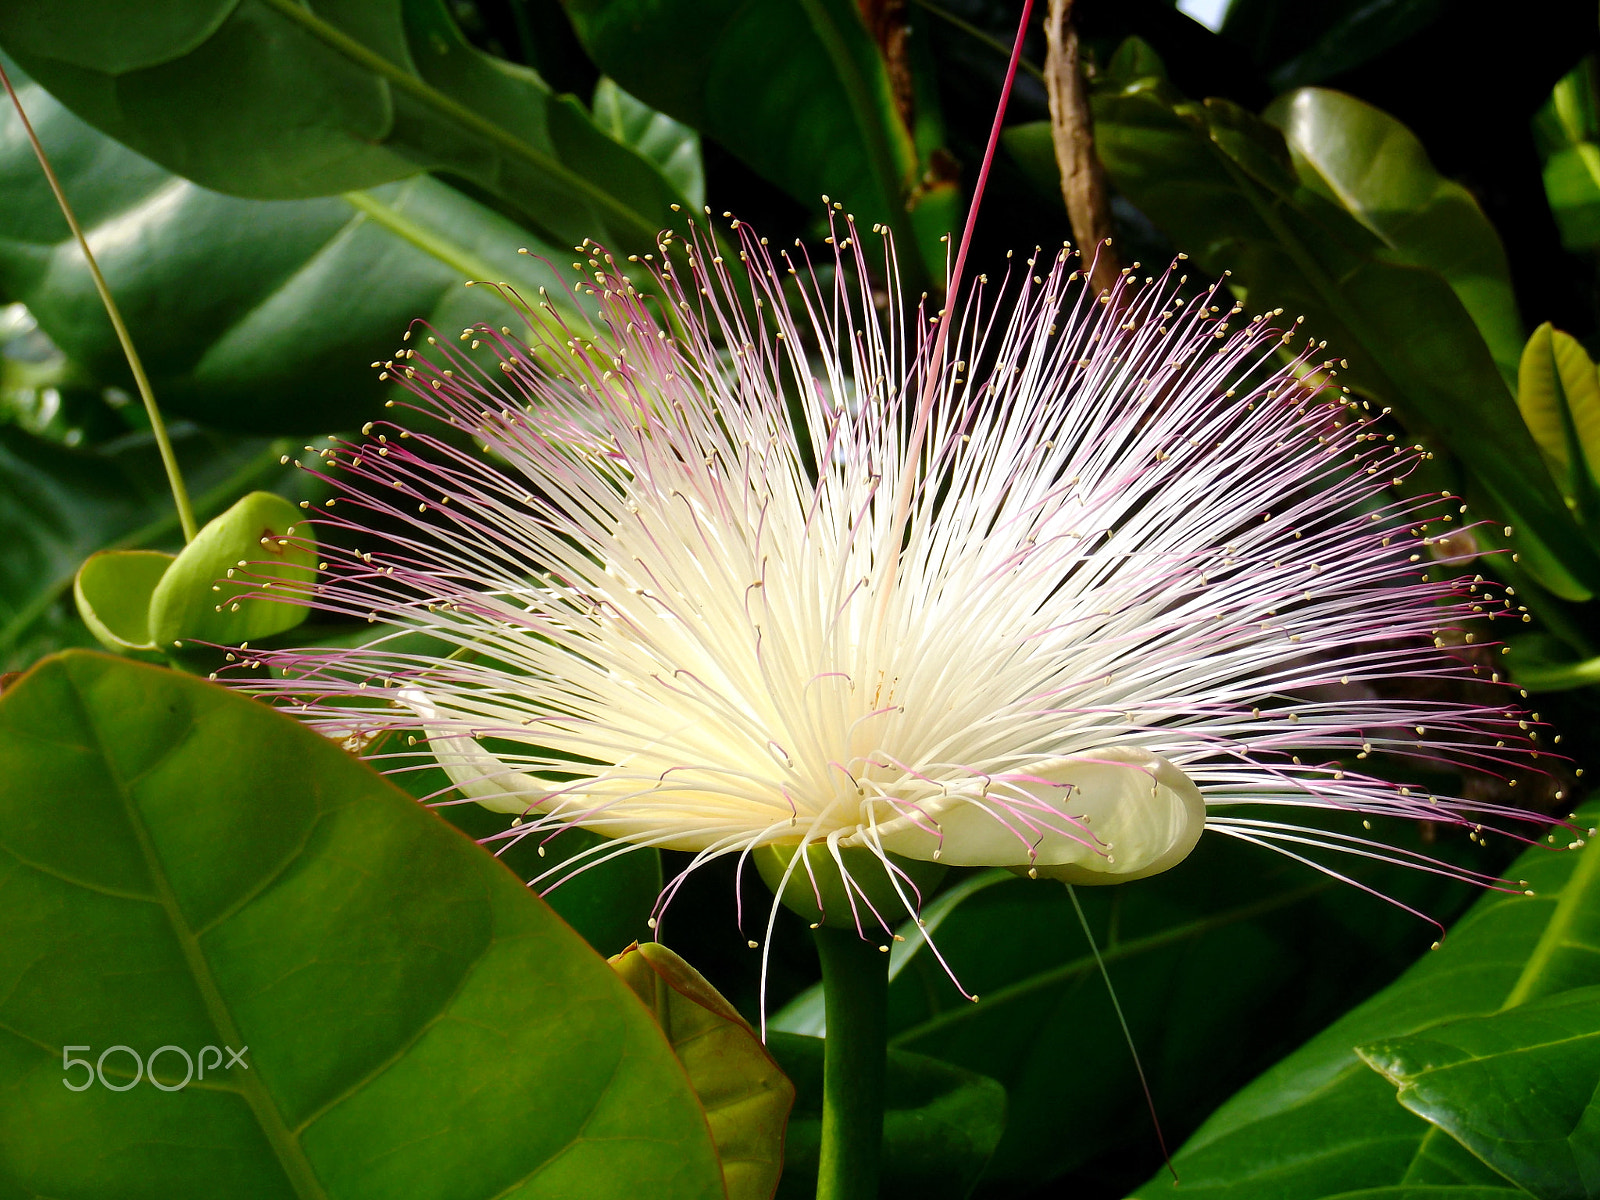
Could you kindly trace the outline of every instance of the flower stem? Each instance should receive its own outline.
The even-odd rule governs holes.
[[[165,425],[143,366],[115,301],[95,259],[82,229],[4,67],[0,63],[0,82],[11,101],[56,200],[80,248],[93,281],[126,358],[145,409],[167,478],[185,542],[193,542],[198,530],[189,496]]]
[[[877,1200],[886,1067],[888,955],[850,929],[831,929],[825,926],[813,931],[822,968],[826,1018],[822,1115],[817,1200]]]

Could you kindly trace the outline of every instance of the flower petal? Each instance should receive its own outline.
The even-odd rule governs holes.
[[[1071,883],[1114,883],[1155,874],[1177,864],[1194,848],[1205,826],[1205,804],[1198,786],[1168,760],[1135,747],[1107,747],[1091,754],[1051,760],[1016,775],[992,781],[982,797],[952,794],[919,806],[919,812],[876,826],[875,840],[887,852],[954,865],[1035,868],[1039,874]]]

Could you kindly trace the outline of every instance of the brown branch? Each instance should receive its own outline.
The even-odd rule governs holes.
[[[1078,35],[1071,19],[1072,0],[1050,0],[1046,29],[1048,47],[1044,73],[1050,108],[1053,144],[1061,178],[1062,191],[1074,237],[1086,263],[1093,261],[1092,285],[1098,292],[1109,292],[1120,275],[1122,264],[1110,245],[1113,228],[1104,170],[1095,154],[1091,114],[1080,62]]]
[[[907,0],[858,0],[860,12],[883,57],[897,112],[908,132],[914,130],[914,84],[909,55],[907,15]]]

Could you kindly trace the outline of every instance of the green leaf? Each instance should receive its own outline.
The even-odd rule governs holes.
[[[107,648],[119,653],[158,650],[150,634],[149,614],[150,598],[176,556],[157,551],[122,550],[97,552],[86,559],[74,577],[74,598],[79,614],[95,637]]]
[[[7,1113],[0,1186],[7,1194],[142,1197],[342,1198],[722,1197],[720,1173],[699,1106],[661,1033],[612,970],[490,857],[337,747],[265,705],[186,675],[102,656],[73,653],[45,662],[0,697],[0,840],[7,851],[0,887],[7,917],[0,936],[0,1107]],[[144,1080],[119,1093],[98,1084],[78,1093],[63,1087],[65,1054],[100,1062],[111,1085],[133,1078],[132,1058],[168,1045],[195,1055],[205,1046],[248,1048],[242,1063],[167,1093]],[[182,1055],[166,1050],[155,1075],[172,1089],[184,1079]],[[93,828],[92,838],[61,836],[71,827]]]
[[[1505,1179],[1432,1125],[1397,1104],[1393,1087],[1361,1061],[1355,1046],[1409,1036],[1447,1021],[1486,1015],[1569,989],[1600,984],[1600,843],[1592,842],[1580,853],[1535,846],[1522,856],[1509,871],[1534,894],[1492,892],[1482,897],[1434,952],[1425,956],[1395,984],[1339,1020],[1238,1093],[1220,1108],[1173,1158],[1186,1193],[1240,1200],[1310,1200],[1373,1189],[1429,1184],[1452,1187],[1505,1187]],[[1152,1198],[1170,1194],[1170,1183],[1158,1176],[1137,1193]],[[1578,814],[1584,828],[1600,817],[1600,807],[1590,805]],[[1435,1192],[1439,1200],[1463,1200],[1469,1191]]]
[[[1446,1022],[1410,1036],[1380,1040],[1355,1048],[1362,1059],[1398,1087],[1400,1103],[1444,1130],[1497,1170],[1541,1200],[1582,1200],[1600,1193],[1600,986],[1573,989],[1485,1017]]]
[[[304,603],[315,574],[317,561],[309,524],[302,510],[276,494],[257,491],[245,496],[222,515],[207,523],[165,572],[151,595],[148,627],[152,642],[163,650],[193,641],[235,645],[284,632],[302,623],[309,612]],[[263,594],[276,586],[301,602],[280,601]]]
[[[888,1054],[880,1199],[885,1200],[961,1200],[971,1192],[1002,1133],[1006,1117],[1006,1091],[997,1081],[926,1056],[892,1048]],[[785,1169],[775,1200],[809,1200],[815,1193],[821,1122],[823,1039],[773,1031],[768,1036],[768,1048],[794,1084],[797,1093],[785,1148]]]
[[[1472,318],[1505,379],[1514,381],[1523,339],[1508,263],[1499,236],[1468,189],[1435,171],[1422,144],[1406,126],[1378,108],[1342,92],[1321,88],[1302,88],[1279,97],[1262,115],[1283,132],[1299,182],[1348,211],[1403,261],[1431,269],[1446,279]]]
[[[1349,361],[1339,381],[1390,406],[1409,431],[1456,458],[1486,498],[1481,507],[1515,529],[1515,543],[1553,591],[1576,600],[1600,590],[1600,554],[1585,540],[1555,486],[1477,327],[1449,283],[1435,270],[1402,261],[1352,214],[1300,181],[1278,131],[1228,100],[1186,101],[1162,80],[1147,77],[1127,82],[1110,77],[1094,94],[1096,148],[1116,187],[1213,275],[1230,270],[1256,313],[1282,307],[1286,320],[1302,315],[1308,335],[1327,341],[1331,355]]]
[[[937,238],[949,229],[917,229],[909,211],[946,195],[941,189],[918,190],[932,159],[931,150],[920,157],[915,139],[897,110],[884,61],[851,0],[774,0],[756,5],[737,0],[570,0],[566,7],[581,40],[601,70],[643,101],[715,139],[758,173],[809,206],[826,194],[867,226],[881,221],[894,230],[903,267],[919,283],[942,273],[946,248]]]
[[[653,942],[632,946],[608,961],[652,1013],[680,1061],[703,1108],[718,1153],[729,1200],[771,1200],[783,1167],[785,1129],[796,1091],[750,1025],[692,966],[664,945]]]
[[[1596,87],[1600,80],[1600,67],[1590,55],[1558,82],[1533,122],[1535,138],[1544,161],[1543,178],[1547,198],[1561,233],[1564,248],[1582,252],[1600,245],[1600,115],[1597,111]]]
[[[548,259],[553,249],[451,187],[425,176],[342,198],[271,202],[225,196],[185,181],[91,128],[24,76],[19,91],[130,327],[163,410],[224,428],[301,434],[356,426],[380,412],[386,388],[368,364],[390,358],[408,321],[421,316],[450,334],[477,322],[505,323],[515,310],[488,287],[463,288],[466,279],[508,281],[529,298],[546,285],[560,303],[560,277],[540,258],[515,252],[523,245]],[[125,361],[82,258],[9,106],[0,109],[0,183],[8,200],[0,209],[0,292],[26,303],[53,342],[102,381],[133,389]]]
[[[431,765],[421,769],[411,765],[392,776],[397,784],[419,800],[432,804],[441,817],[493,851],[499,859],[536,892],[600,954],[611,957],[633,943],[650,937],[649,919],[662,888],[661,856],[656,847],[629,847],[620,854],[623,844],[577,826],[564,827],[557,835],[511,838],[513,818],[475,803],[454,801],[454,786],[442,769]],[[435,643],[434,652],[448,654],[451,646]],[[415,646],[411,653],[433,652],[427,647]],[[382,754],[382,747],[368,747],[368,754]]]
[[[675,185],[692,206],[699,208],[705,204],[705,182],[698,134],[691,128],[649,107],[625,91],[611,79],[602,77],[596,86],[592,104],[594,120],[599,127],[623,144],[631,147],[659,166],[664,176]]]
[[[1527,341],[1519,365],[1517,401],[1523,417],[1541,450],[1557,468],[1557,478],[1567,485],[1564,490],[1591,526],[1600,525],[1600,411],[1600,379],[1594,362],[1576,339],[1545,322]]]
[[[163,41],[139,9],[106,0],[17,0],[0,11],[0,44],[59,99],[91,124],[178,174],[218,191],[260,199],[299,199],[373,187],[435,169],[453,172],[498,195],[563,244],[591,235],[622,251],[651,250],[679,194],[651,162],[601,132],[576,100],[555,95],[534,72],[490,57],[469,46],[439,0],[350,0],[311,7],[292,0],[233,0],[220,21],[196,21],[204,36],[182,36],[177,22],[158,23],[173,35]],[[136,69],[115,53],[96,57],[75,32],[90,22],[99,26],[98,46],[136,35],[144,45]],[[215,11],[217,0],[169,0],[163,7],[176,12]]]
[[[67,448],[14,427],[0,426],[0,527],[8,532],[0,542],[0,668],[19,669],[61,645],[85,645],[92,639],[73,612],[69,595],[78,566],[96,549],[180,545],[177,520],[157,449],[148,434],[129,434],[105,444]],[[173,429],[173,440],[200,519],[205,520],[255,486],[269,486],[289,473],[278,462],[287,447],[255,440],[224,439],[181,427]]]

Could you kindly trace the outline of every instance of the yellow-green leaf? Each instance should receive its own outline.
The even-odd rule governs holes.
[[[1541,450],[1561,469],[1557,479],[1564,484],[1575,459],[1581,458],[1593,478],[1600,461],[1600,382],[1595,365],[1579,341],[1546,322],[1533,333],[1523,350],[1518,375],[1518,405]],[[1581,453],[1574,454],[1574,442]]]
[[[721,1162],[729,1200],[768,1200],[775,1190],[782,1167],[784,1134],[796,1091],[748,1023],[691,965],[661,943],[635,944],[608,961],[656,1017],[702,1104]]]
[[[152,594],[175,559],[173,555],[148,550],[113,550],[94,554],[85,560],[74,577],[74,598],[78,612],[91,632],[102,645],[118,653],[151,652],[157,650],[151,638],[148,615]]]

